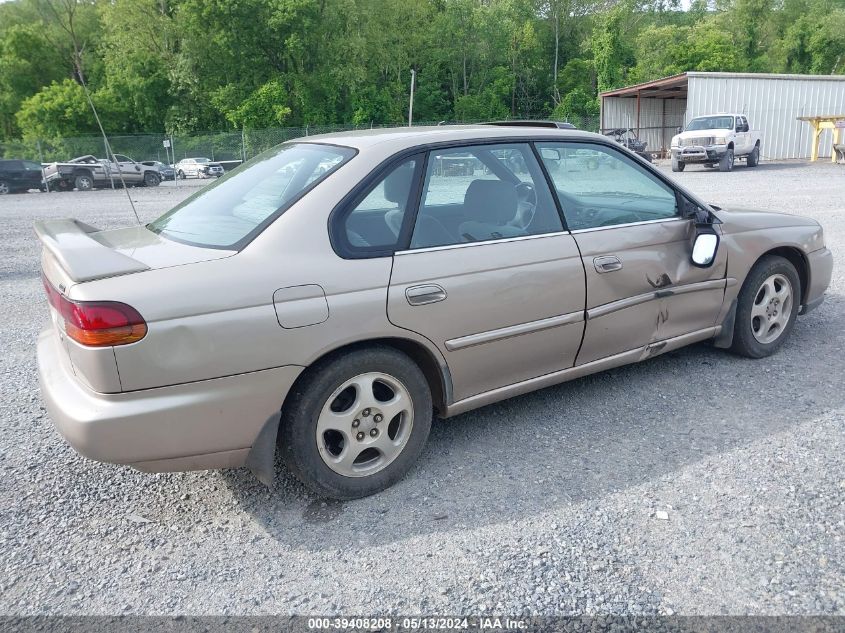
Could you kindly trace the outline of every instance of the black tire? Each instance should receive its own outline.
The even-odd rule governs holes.
[[[734,163],[734,152],[732,148],[728,148],[725,153],[720,160],[719,165],[719,171],[724,172],[729,172],[733,169]]]
[[[88,173],[80,173],[75,176],[74,183],[75,188],[79,191],[89,191],[94,188],[94,184],[93,177]]]
[[[0,195],[7,195],[11,193],[12,193],[12,189],[10,185],[5,181],[0,181]]]
[[[760,147],[758,142],[755,146],[751,153],[747,156],[746,163],[748,167],[754,167],[758,166],[759,162],[759,157]]]
[[[413,360],[403,353],[387,346],[374,346],[330,358],[308,369],[306,374],[294,385],[283,407],[277,442],[284,461],[291,472],[309,488],[322,497],[347,500],[368,496],[390,487],[404,476],[422,452],[431,427],[433,412],[430,388],[422,372]],[[367,372],[379,372],[397,379],[405,386],[413,405],[413,421],[407,443],[393,461],[372,475],[355,477],[342,475],[331,469],[320,454],[316,438],[318,417],[331,395],[346,381]]]
[[[180,169],[177,173],[177,177],[179,180],[183,180],[186,178],[185,173],[181,170]]]
[[[677,158],[673,156],[672,159],[672,172],[683,172],[685,168],[686,164]]]
[[[144,175],[143,181],[145,186],[150,187],[155,187],[159,185],[161,181],[161,177],[156,173],[151,171],[146,171]]]
[[[733,340],[731,350],[736,354],[755,359],[770,356],[778,350],[788,337],[795,323],[801,301],[802,290],[799,276],[793,264],[788,260],[779,256],[769,255],[760,259],[751,269],[742,287],[738,297]],[[752,328],[752,310],[765,281],[773,275],[781,275],[787,278],[791,284],[792,296],[789,319],[775,340],[765,344],[755,338]]]

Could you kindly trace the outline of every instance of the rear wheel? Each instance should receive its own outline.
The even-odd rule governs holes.
[[[278,437],[280,451],[289,469],[305,484],[321,496],[344,500],[371,495],[392,485],[404,476],[421,452],[429,433],[433,414],[430,390],[423,373],[407,355],[388,347],[376,347],[349,353],[316,366],[295,386],[284,406]]]
[[[0,195],[6,195],[10,193],[11,193],[11,188],[9,184],[5,181],[0,181]]]
[[[719,170],[723,172],[730,172],[734,165],[734,152],[732,148],[728,148],[725,153],[720,160],[719,165]]]
[[[683,172],[685,168],[685,163],[681,161],[676,157],[672,156],[672,172]]]
[[[759,157],[760,147],[758,143],[747,157],[746,162],[748,167],[756,167],[759,163]]]
[[[732,350],[738,354],[752,358],[761,358],[773,354],[786,340],[794,325],[799,308],[801,293],[800,279],[793,264],[781,256],[766,256],[756,263],[749,273],[740,292],[738,299]]]
[[[91,175],[86,173],[81,173],[83,174],[79,174],[75,177],[74,184],[77,190],[82,191],[89,191],[93,189],[93,179]]]

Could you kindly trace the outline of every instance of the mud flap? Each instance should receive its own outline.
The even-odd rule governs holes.
[[[719,334],[713,340],[713,346],[720,348],[730,348],[732,344],[734,332],[734,328],[737,308],[737,300],[734,299],[722,323],[722,328]]]
[[[245,464],[259,481],[269,488],[273,487],[275,472],[274,464],[277,433],[280,420],[281,410],[267,420],[259,433],[247,457]]]

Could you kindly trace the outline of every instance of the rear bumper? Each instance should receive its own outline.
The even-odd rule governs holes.
[[[90,390],[76,378],[54,330],[49,328],[40,334],[37,347],[40,385],[47,409],[57,429],[74,449],[84,456],[99,461],[130,465],[145,471],[191,470],[242,466],[253,444],[265,423],[277,414],[286,394],[303,368],[290,366],[167,387],[115,394],[102,394]]]
[[[826,247],[807,254],[807,259],[809,266],[809,284],[802,308],[800,313],[804,314],[816,308],[823,302],[824,294],[828,287],[832,278],[833,262],[833,257],[831,252]]]

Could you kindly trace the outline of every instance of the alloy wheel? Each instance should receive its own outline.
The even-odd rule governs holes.
[[[0,182],[0,195],[10,194],[10,189],[7,183],[5,182]]]
[[[751,312],[751,328],[755,339],[761,344],[770,344],[779,338],[784,331],[791,317],[793,304],[793,288],[788,278],[780,273],[769,276],[762,284],[755,297]]]
[[[328,467],[338,474],[349,477],[360,477],[372,475],[385,468],[398,457],[405,447],[411,435],[414,416],[414,407],[409,391],[399,380],[387,374],[379,372],[370,372],[353,377],[346,381],[332,393],[322,408],[317,422],[316,440],[321,457]]]

